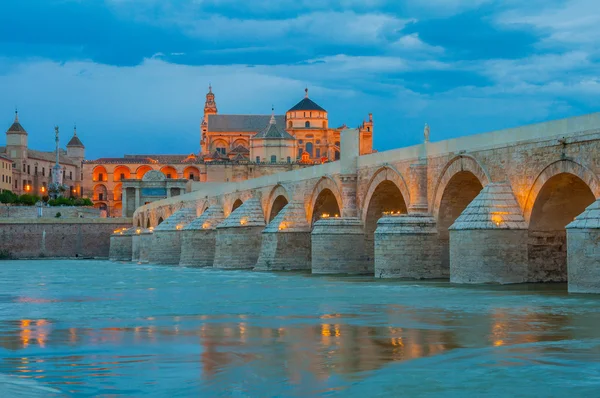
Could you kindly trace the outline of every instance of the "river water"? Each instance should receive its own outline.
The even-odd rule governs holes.
[[[443,282],[414,282],[386,281],[363,277],[319,277],[297,273],[259,273],[248,271],[223,271],[88,261],[0,261],[0,396],[203,396],[247,397],[306,396],[378,397],[383,396],[522,396],[526,397],[577,396],[598,396],[600,389],[600,297],[566,294],[566,285],[458,286]]]

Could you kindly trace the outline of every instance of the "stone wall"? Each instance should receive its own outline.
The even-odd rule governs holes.
[[[110,237],[114,230],[131,226],[131,219],[115,218],[109,219],[99,218],[97,219],[42,219],[28,220],[0,219],[0,251],[9,253],[12,258],[67,257],[84,257],[109,258]]]
[[[59,206],[55,207],[43,207],[42,214],[42,218],[54,218],[58,212],[62,213],[60,218],[87,218],[100,218],[106,216],[100,210],[92,207],[74,206]],[[14,206],[1,204],[0,207],[0,218],[8,218],[21,219],[25,218],[30,219],[38,219],[38,208],[35,206]]]

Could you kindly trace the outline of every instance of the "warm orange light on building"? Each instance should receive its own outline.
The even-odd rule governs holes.
[[[28,193],[31,189],[30,185],[26,185],[25,189]]]
[[[44,186],[41,187],[41,191],[43,194],[46,190]]]
[[[321,216],[321,218],[325,219],[330,218],[330,214],[328,213],[323,213]]]
[[[181,230],[183,229],[183,225],[182,224],[178,224],[176,227],[176,230]]]
[[[248,217],[242,217],[240,220],[240,225],[246,225],[248,222]]]
[[[202,224],[202,228],[205,229],[209,229],[210,227],[211,226],[209,222],[205,222]]]
[[[280,230],[285,230],[287,228],[287,224],[285,222],[281,222],[278,228]]]

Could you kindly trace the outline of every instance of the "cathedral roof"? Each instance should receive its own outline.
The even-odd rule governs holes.
[[[238,154],[248,153],[250,152],[248,148],[247,148],[242,145],[238,145],[233,149],[229,152],[233,154],[240,153]]]
[[[305,98],[304,98],[288,111],[321,111],[325,112],[327,111],[313,101],[308,97],[308,89],[305,89],[306,95],[305,93]]]
[[[253,132],[255,133],[261,131],[269,122],[271,115],[208,115],[208,132]],[[285,115],[277,115],[275,117],[278,124],[285,125]]]
[[[13,132],[26,133],[26,131],[19,122],[18,113],[19,112],[15,111],[15,118],[13,123],[10,127],[7,132]]]
[[[294,140],[295,138],[285,131],[277,126],[276,120],[274,116],[272,116],[267,127],[263,129],[260,133],[256,134],[252,139],[283,139]]]

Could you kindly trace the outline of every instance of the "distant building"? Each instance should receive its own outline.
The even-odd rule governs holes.
[[[0,193],[7,190],[11,190],[12,186],[12,160],[4,155],[0,155]]]
[[[200,134],[201,151],[197,154],[193,153],[180,155],[136,154],[115,158],[103,158],[85,161],[83,165],[83,188],[98,208],[105,210],[112,216],[131,215],[137,206],[156,200],[185,193],[180,181],[187,180],[202,182],[235,182],[310,166],[316,163],[337,160],[340,156],[340,133],[346,126],[329,128],[327,111],[310,99],[306,89],[304,98],[283,115],[258,115],[244,115],[218,114],[215,95],[209,85],[204,108]],[[372,153],[373,117],[369,113],[369,118],[360,125],[360,154]],[[143,182],[143,177],[151,170],[161,171],[165,177],[165,189],[148,189],[149,184]]]
[[[6,146],[0,148],[0,155],[12,161],[12,174],[10,180],[10,190],[17,194],[34,194],[40,196],[48,195],[48,187],[52,180],[52,169],[56,161],[56,153],[51,151],[47,152],[30,149],[28,145],[28,134],[19,121],[19,114],[15,111],[15,118],[13,123],[6,132]],[[63,182],[69,189],[69,193],[65,192],[63,196],[82,196],[82,166],[85,155],[85,147],[79,138],[75,129],[72,137],[66,147],[66,151],[61,149],[59,153],[59,160],[63,175]]]

